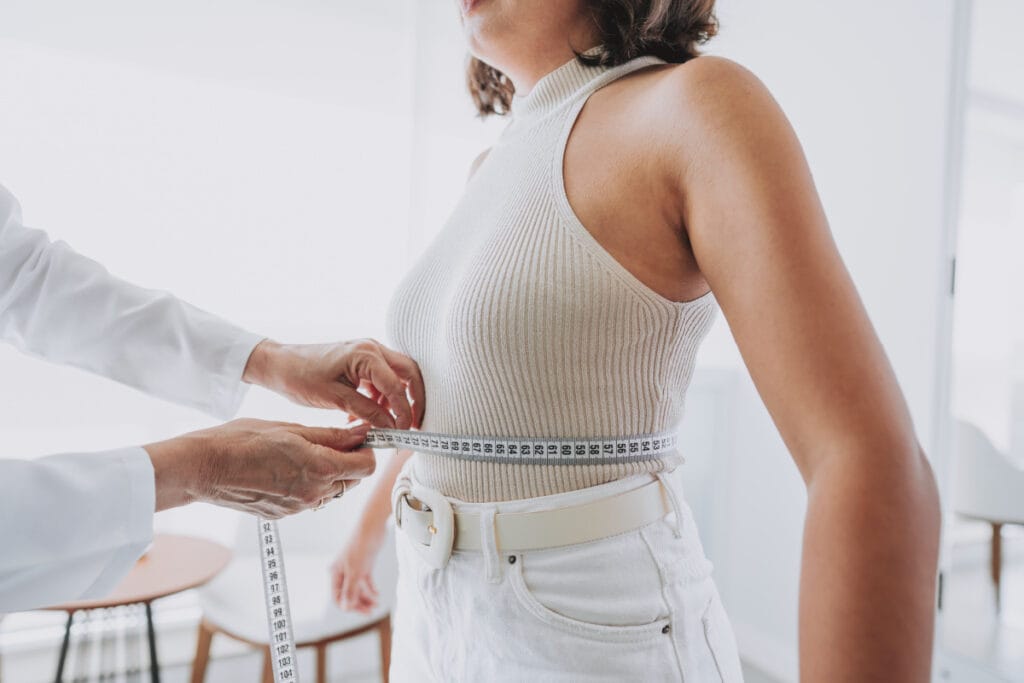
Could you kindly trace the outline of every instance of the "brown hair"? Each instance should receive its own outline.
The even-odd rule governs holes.
[[[601,45],[596,54],[576,54],[581,64],[615,66],[642,55],[652,55],[671,63],[682,63],[701,54],[696,47],[717,34],[718,22],[714,12],[715,0],[585,0],[597,30]],[[503,115],[508,114],[515,87],[505,74],[476,58],[471,56],[467,71],[467,84],[479,116],[485,117],[491,114]]]

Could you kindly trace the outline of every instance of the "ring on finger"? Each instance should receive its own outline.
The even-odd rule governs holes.
[[[342,481],[342,490],[334,495],[333,498],[336,499],[341,498],[347,491],[347,481]]]

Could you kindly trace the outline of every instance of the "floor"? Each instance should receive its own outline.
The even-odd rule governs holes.
[[[260,668],[262,660],[254,655],[212,662],[208,671],[207,683],[236,682],[250,681],[256,683],[260,680]],[[190,669],[186,666],[164,668],[161,672],[161,683],[189,683]],[[330,683],[379,683],[380,677],[376,674],[346,675],[342,673],[331,676]],[[744,665],[745,683],[779,683],[779,681],[752,667]],[[143,678],[137,683],[146,683],[149,678]]]
[[[1002,578],[1002,611],[998,616],[995,609],[994,592],[987,566],[977,566],[967,569],[954,570],[946,581],[941,629],[945,647],[978,662],[1008,681],[1024,682],[1024,561],[1007,559],[1004,563]],[[1016,544],[1024,544],[1024,538],[1004,533],[1003,552],[1008,555]],[[954,546],[954,561],[957,550]]]

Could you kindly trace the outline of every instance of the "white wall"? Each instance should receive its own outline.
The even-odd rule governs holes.
[[[27,224],[45,229],[134,282],[168,290],[255,331],[286,341],[317,341],[383,335],[382,312],[403,257],[402,250],[381,250],[380,244],[403,244],[408,230],[412,124],[412,2],[345,6],[231,0],[212,7],[196,0],[145,8],[126,0],[105,0],[87,5],[70,2],[5,2],[0,23],[0,180],[21,199]],[[50,452],[146,442],[211,422],[203,415],[162,403],[78,371],[32,360],[0,346],[0,427],[5,455],[33,456]],[[339,415],[301,409],[255,388],[240,413],[326,424],[339,422]],[[177,512],[158,516],[158,524],[185,514]]]

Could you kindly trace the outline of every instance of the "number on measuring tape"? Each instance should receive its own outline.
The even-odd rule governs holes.
[[[567,439],[529,438],[497,439],[489,437],[457,436],[410,430],[373,428],[367,434],[363,446],[373,448],[409,448],[415,451],[451,457],[456,459],[514,464],[575,465],[629,463],[656,459],[674,453],[682,463],[684,458],[675,452],[679,436],[674,432],[668,432],[607,439]]]
[[[259,518],[257,520],[259,534],[262,578],[269,631],[269,646],[275,683],[298,682],[298,674],[295,656],[295,647],[290,615],[283,553],[276,521]]]

